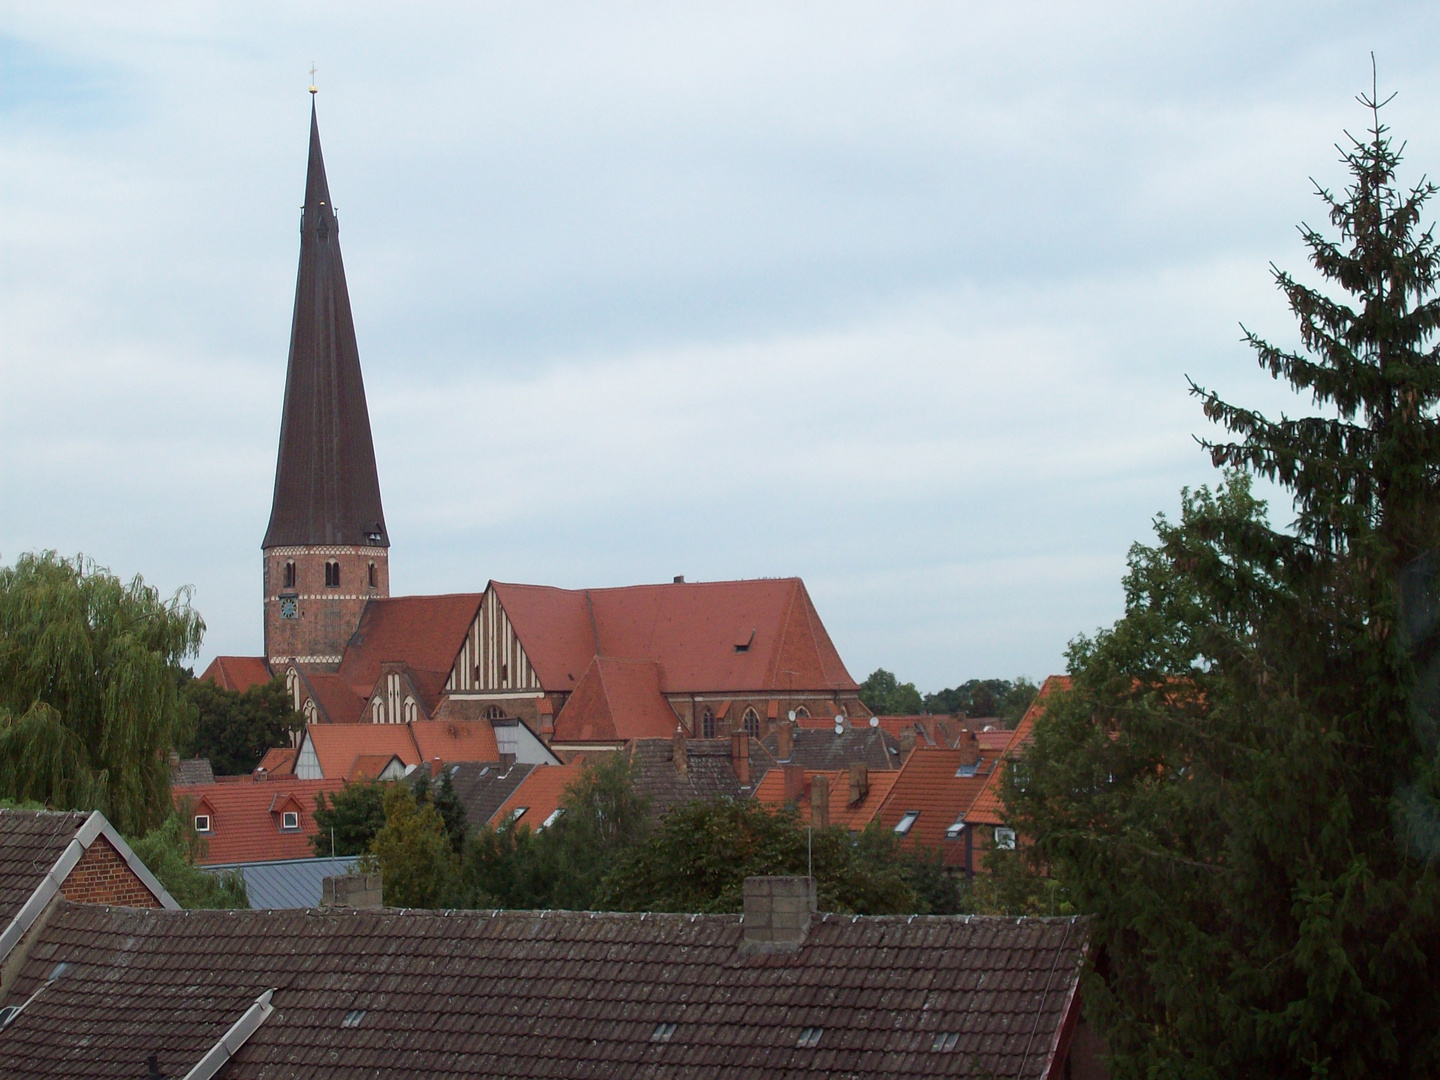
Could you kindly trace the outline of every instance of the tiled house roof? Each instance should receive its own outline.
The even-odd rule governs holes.
[[[216,781],[209,760],[205,758],[191,758],[173,762],[171,766],[171,787],[212,783]]]
[[[1050,694],[1070,689],[1071,679],[1067,676],[1051,676],[1046,678],[1030,707],[1009,738],[1000,766],[994,770],[989,780],[965,817],[966,823],[995,826],[1004,824],[1004,810],[1000,787],[1005,766],[1002,762],[1023,754],[1032,737],[1034,723],[1047,707],[1046,700]]]
[[[317,793],[332,795],[345,786],[341,779],[305,780],[279,777],[262,780],[240,778],[238,782],[221,782],[178,789],[172,795],[178,808],[189,807],[188,813],[209,815],[210,830],[200,834],[207,844],[200,863],[210,865],[307,858],[313,854],[310,839],[318,830],[313,818]],[[291,831],[282,827],[286,810],[296,812],[298,827]]]
[[[660,666],[651,660],[623,660],[595,657],[591,661],[555,720],[553,742],[564,743],[573,741],[596,742],[623,741],[639,738],[670,738],[681,724],[662,693]]]
[[[358,627],[347,646],[337,673],[362,700],[370,695],[381,674],[382,665],[389,662],[402,663],[417,672],[439,672],[442,687],[483,598],[483,594],[464,593],[443,595],[394,597],[372,599],[366,606]]]
[[[257,767],[274,776],[293,774],[296,756],[298,755],[298,748],[290,747],[278,747],[268,750]]]
[[[535,766],[527,763],[513,763],[507,769],[498,762],[478,763],[458,763],[449,768],[453,790],[465,809],[468,824],[473,827],[482,827],[491,821],[500,808]]]
[[[918,813],[902,838],[904,846],[922,846],[942,853],[949,864],[963,863],[964,850],[961,835],[947,836],[947,830],[961,822],[988,781],[995,761],[982,755],[972,775],[961,775],[962,750],[923,746],[916,748],[897,777],[880,814],[881,825],[893,829],[909,814]]]
[[[630,760],[632,785],[637,793],[649,799],[651,816],[659,817],[672,807],[697,800],[710,801],[722,798],[741,798],[751,790],[741,787],[733,765],[731,739],[685,740],[685,767],[682,771],[675,763],[676,745],[674,739],[636,739],[626,750]]]
[[[199,678],[213,682],[225,690],[243,692],[256,685],[270,682],[272,675],[265,657],[235,656],[216,656]]]
[[[869,774],[867,793],[855,803],[850,802],[850,776],[848,770],[803,770],[803,793],[795,803],[801,822],[808,825],[813,819],[812,791],[816,776],[825,776],[828,784],[828,825],[861,831],[877,817],[886,798],[900,773],[879,771]],[[787,802],[785,768],[774,768],[769,771],[756,789],[754,798],[773,807],[783,806]]]
[[[421,761],[428,762],[439,760],[446,763],[465,762],[490,762],[499,760],[499,750],[493,724],[484,720],[453,720],[449,721],[416,721],[407,725],[414,739]]]
[[[797,764],[812,770],[833,770],[845,768],[852,762],[864,762],[872,772],[900,769],[902,761],[898,740],[877,727],[871,727],[864,721],[848,724],[842,734],[836,735],[832,722],[824,728],[799,727],[794,729],[792,754],[785,760],[779,758],[779,734],[772,731],[760,741],[768,755],[778,763]]]
[[[1038,1079],[1062,1075],[1088,933],[1082,919],[815,916],[798,951],[770,954],[745,949],[741,916],[516,912],[329,911],[143,912],[64,904],[46,925],[3,1003],[20,1004],[63,962],[71,967],[8,1026],[0,1043],[0,1075],[17,1080],[143,1077],[151,1054],[163,1076],[183,1077],[260,998],[270,992],[258,1025],[225,1065],[223,1080],[358,1080],[376,1077],[540,1077],[753,1080],[815,1078],[984,1077]]]
[[[532,832],[539,831],[557,810],[566,788],[580,777],[584,765],[579,762],[560,766],[537,765],[521,782],[495,813],[488,822],[470,821],[471,826],[479,827],[486,824],[496,828],[513,820],[518,824],[527,825]],[[523,808],[523,813],[517,820],[514,815]]]

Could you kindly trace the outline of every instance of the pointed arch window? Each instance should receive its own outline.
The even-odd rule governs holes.
[[[796,719],[808,719],[811,715],[809,711],[805,706],[801,705],[794,710]]]
[[[295,587],[296,577],[296,568],[294,560],[288,560],[284,563],[282,576],[283,582],[283,587],[288,589]]]
[[[495,720],[506,719],[507,715],[505,709],[499,705],[491,705],[484,711],[483,718],[487,720]]]
[[[744,729],[748,735],[754,738],[759,738],[761,729],[760,720],[758,713],[753,707],[747,708],[743,716],[743,725]]]
[[[341,583],[340,564],[334,560],[328,560],[325,565],[325,585],[332,588],[339,587]]]
[[[701,723],[702,737],[706,739],[714,739],[716,727],[714,711],[707,707],[703,712]]]

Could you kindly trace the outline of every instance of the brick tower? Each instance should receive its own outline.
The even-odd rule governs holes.
[[[311,671],[334,671],[369,599],[388,596],[388,534],[385,526],[368,412],[338,238],[338,221],[330,201],[313,101],[297,285],[271,519],[262,544],[266,659],[275,672],[292,663]]]

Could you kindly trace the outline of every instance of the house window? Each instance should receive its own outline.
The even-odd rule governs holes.
[[[495,705],[491,705],[484,711],[483,718],[489,720],[498,720],[507,718],[505,710],[503,706]]]
[[[341,583],[340,570],[340,564],[336,561],[332,560],[325,563],[325,585],[332,588],[339,587]]]
[[[902,836],[908,834],[918,818],[920,811],[906,811],[894,829],[895,833]]]
[[[418,718],[418,706],[413,698],[406,697],[403,707],[404,716],[407,723],[415,722]]]
[[[1016,847],[1016,834],[1014,829],[1001,827],[997,827],[994,831],[995,847],[1000,850],[1014,850]]]
[[[372,561],[368,567],[368,582],[369,588],[373,589],[378,588],[378,572],[376,564]]]
[[[715,738],[715,717],[712,709],[706,708],[703,713],[701,723],[702,737],[706,739],[711,739]]]
[[[282,828],[288,830],[295,830],[299,829],[299,817],[297,811],[285,811],[282,815]]]
[[[207,833],[211,831],[211,817],[207,814],[197,814],[194,818],[194,826],[197,833]]]
[[[752,706],[746,710],[743,716],[743,725],[744,729],[748,735],[754,738],[759,738],[760,734],[760,720],[758,714]]]
[[[373,702],[372,707],[372,722],[378,724],[385,722],[384,713],[384,705],[383,701],[380,697],[376,697]]]
[[[288,588],[295,588],[296,573],[295,562],[292,560],[285,562],[283,570],[283,587]]]

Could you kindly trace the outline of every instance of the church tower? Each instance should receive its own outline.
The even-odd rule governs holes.
[[[330,200],[312,97],[309,155],[301,233],[300,255],[272,511],[263,546],[265,656],[273,672],[292,664],[312,671],[334,671],[369,599],[389,596],[388,547],[368,412],[338,238],[338,221]]]

